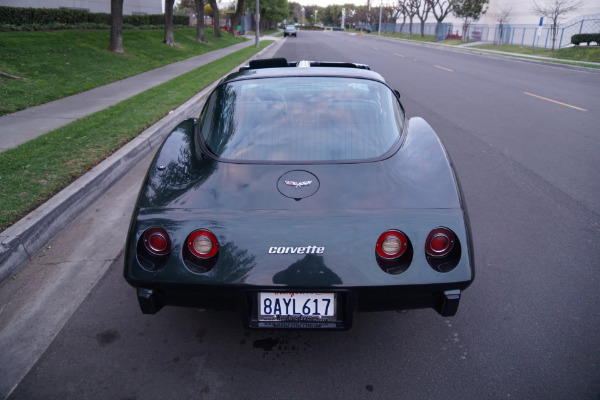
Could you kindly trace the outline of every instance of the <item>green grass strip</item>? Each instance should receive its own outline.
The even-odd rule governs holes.
[[[41,136],[16,148],[0,153],[0,230],[1,232],[50,198],[153,124],[226,73],[252,56],[273,41],[261,41],[259,48],[251,46],[203,66],[108,108]]]
[[[531,55],[535,56],[548,57],[563,61],[583,61],[600,63],[600,46],[576,46],[553,50],[549,49],[537,48],[530,46],[506,45],[484,44],[482,45],[472,46],[479,49],[500,51],[524,55]]]
[[[222,39],[214,37],[212,29],[207,28],[205,38],[211,43],[201,43],[195,40],[196,32],[194,28],[174,29],[176,47],[170,47],[163,44],[164,30],[123,30],[124,55],[117,55],[107,50],[110,39],[110,32],[106,30],[71,30],[44,32],[8,32],[0,33],[0,71],[19,77],[19,80],[0,76],[0,116],[78,93],[191,57],[246,41],[245,38],[234,37],[224,31]]]
[[[397,38],[415,41],[422,42],[431,42],[436,38],[432,35],[425,35],[421,38],[420,33],[416,33],[410,34],[406,33],[386,32],[382,31],[380,36],[386,37]],[[379,36],[379,31],[373,31],[367,35],[375,36]]]

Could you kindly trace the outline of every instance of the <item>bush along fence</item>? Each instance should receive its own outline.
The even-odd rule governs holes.
[[[571,43],[575,45],[580,45],[581,43],[585,43],[589,46],[593,43],[594,43],[598,46],[600,46],[600,33],[590,33],[588,34],[577,34],[572,36],[571,39]]]
[[[57,29],[80,28],[100,29],[109,28],[111,23],[111,15],[106,13],[91,13],[83,10],[65,9],[47,9],[4,7],[0,7],[0,30],[5,31],[40,30]],[[123,23],[125,28],[164,27],[165,18],[164,14],[157,14],[155,15],[123,15]],[[189,26],[189,17],[181,15],[174,15],[173,20],[174,26]]]
[[[468,41],[478,41],[501,44],[511,44],[516,45],[548,48],[552,48],[552,30],[550,24],[545,23],[541,28],[536,25],[512,25],[508,24],[501,26],[495,25],[469,24],[466,34]],[[585,15],[560,26],[556,38],[555,49],[571,45],[571,37],[576,34],[600,33],[600,15]],[[463,24],[442,23],[436,36],[436,23],[425,23],[424,30],[424,35],[435,35],[438,42],[447,38],[463,38]],[[416,34],[420,33],[420,22],[413,22],[412,32],[408,21],[404,24],[396,23],[395,28],[393,23],[382,24],[381,32],[409,33]],[[358,28],[375,32],[378,30],[377,24],[370,25],[365,23]],[[587,40],[582,40],[581,43],[587,43]]]

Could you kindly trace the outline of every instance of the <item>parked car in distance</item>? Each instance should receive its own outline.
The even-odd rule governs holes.
[[[292,36],[297,37],[297,30],[295,26],[296,25],[286,25],[284,29],[284,37],[288,36]]]

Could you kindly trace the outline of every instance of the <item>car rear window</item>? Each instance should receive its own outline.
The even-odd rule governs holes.
[[[201,131],[206,147],[216,156],[225,160],[277,162],[367,160],[380,157],[390,150],[399,137],[404,119],[403,111],[392,91],[380,82],[351,78],[311,77],[284,77],[234,81],[220,86],[209,98],[201,118]]]

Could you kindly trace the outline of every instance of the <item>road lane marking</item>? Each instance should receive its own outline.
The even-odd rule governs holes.
[[[524,94],[537,98],[554,103],[571,108],[585,112],[589,111],[588,110],[571,105],[551,99],[536,95],[528,92],[524,92]]]
[[[447,68],[437,65],[434,65],[434,67],[447,71],[451,72],[455,72],[451,69]]]
[[[379,48],[373,47],[371,48],[374,50],[379,50]]]
[[[400,54],[394,53],[394,55],[402,58],[405,58],[405,56]]]

